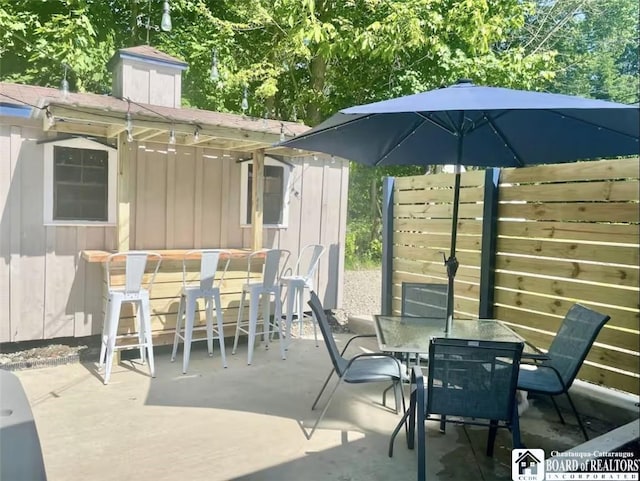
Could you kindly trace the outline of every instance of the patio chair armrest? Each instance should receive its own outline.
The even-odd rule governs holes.
[[[551,358],[545,353],[540,352],[542,353],[535,353],[531,354],[529,353],[525,354],[526,358],[523,360],[521,360],[521,364],[537,364],[542,361],[548,360]],[[532,362],[526,362],[528,361],[534,361]]]
[[[361,338],[367,338],[376,337],[376,334],[360,334],[362,335],[357,335],[350,338],[347,342],[340,355],[344,355],[348,347],[353,340]]]
[[[402,375],[402,365],[398,359],[394,356],[390,354],[378,352],[371,352],[369,353],[364,353],[356,355],[349,359],[348,363],[345,369],[345,374],[350,368],[357,359],[365,358],[369,357],[386,358],[392,359],[396,364],[398,368],[398,378],[401,380],[407,377]]]
[[[565,384],[564,380],[563,380],[561,375],[558,370],[554,367],[550,365],[533,363],[525,363],[521,362],[520,364],[526,364],[533,365],[540,369],[540,368],[544,368],[552,370],[555,374],[563,389],[563,392],[567,392],[568,388]]]

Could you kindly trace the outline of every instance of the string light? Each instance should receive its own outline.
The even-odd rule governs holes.
[[[126,115],[125,123],[125,127],[127,134],[127,142],[133,142],[134,138],[133,137],[133,123],[132,118],[130,112],[127,112]]]
[[[64,67],[64,76],[60,86],[60,92],[63,98],[63,99],[67,99],[69,92],[69,83],[67,80],[67,72],[68,66],[65,62]]]
[[[218,67],[218,62],[217,53],[216,49],[213,49],[212,54],[212,63],[210,77],[212,81],[217,82],[220,80],[220,75]]]
[[[198,142],[200,138],[200,130],[198,126],[197,125],[194,131],[193,138],[194,142]]]
[[[170,9],[169,2],[165,1],[163,5],[163,12],[160,27],[162,31],[169,32],[172,30],[172,23],[170,15]]]
[[[244,116],[249,107],[248,98],[248,88],[246,84],[245,84],[241,103],[241,107],[243,114]]]
[[[280,130],[280,135],[279,140],[280,138],[280,142],[284,142],[286,139],[285,133],[284,130],[284,125],[281,121]]]
[[[174,128],[172,127],[169,133],[169,137],[168,142],[170,145],[174,145],[176,142],[176,137]]]

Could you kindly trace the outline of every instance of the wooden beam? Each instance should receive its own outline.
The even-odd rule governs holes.
[[[213,137],[221,139],[236,140],[256,143],[266,147],[279,141],[279,133],[244,130],[239,128],[209,125],[204,125],[200,130],[200,135]],[[64,119],[108,125],[123,125],[126,113],[107,110],[103,113],[86,111],[78,108],[69,108],[62,105],[50,104],[49,109],[56,119]],[[193,134],[194,124],[188,121],[173,120],[158,120],[145,118],[136,115],[133,120],[136,127],[157,129],[167,132],[173,128],[176,134]]]
[[[131,153],[126,140],[126,134],[121,133],[118,138],[118,173],[117,177],[118,181],[117,190],[117,245],[119,251],[126,251],[130,250],[130,234],[131,230],[130,221],[131,196],[135,193],[131,189],[130,183]]]
[[[263,236],[263,218],[264,174],[264,149],[258,149],[253,153],[252,188],[252,227],[253,235],[252,248],[254,251],[262,248]]]

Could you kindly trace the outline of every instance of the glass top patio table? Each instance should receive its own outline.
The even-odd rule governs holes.
[[[380,350],[387,352],[428,354],[429,339],[436,337],[446,337],[471,340],[490,341],[525,342],[523,355],[530,358],[541,357],[542,353],[499,320],[489,319],[454,320],[449,334],[445,336],[445,320],[441,318],[431,318],[419,317],[375,315],[375,322],[376,333]]]

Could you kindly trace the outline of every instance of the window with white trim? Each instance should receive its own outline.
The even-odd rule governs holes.
[[[84,138],[74,138],[44,143],[44,224],[76,225],[81,224],[116,224],[116,199],[117,153],[115,148]]]
[[[264,161],[263,222],[263,227],[288,227],[288,203],[290,166],[269,157],[265,156]],[[251,214],[252,206],[252,187],[253,165],[251,161],[241,163],[241,200],[240,221],[242,226],[249,226],[252,222]]]

